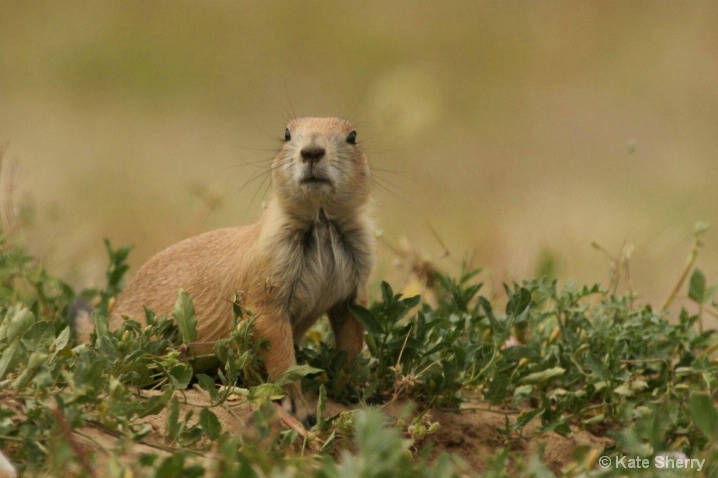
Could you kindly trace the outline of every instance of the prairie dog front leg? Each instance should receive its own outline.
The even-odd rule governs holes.
[[[291,366],[296,365],[296,361],[292,326],[290,320],[282,314],[265,310],[257,320],[254,329],[254,336],[261,341],[266,341],[266,345],[260,348],[260,350],[269,379],[273,379],[285,373]],[[291,402],[291,412],[307,426],[313,422],[313,414],[306,401],[303,394],[300,381],[296,381],[287,385],[285,389]],[[283,406],[287,408],[284,402]]]
[[[328,312],[330,323],[334,333],[337,349],[347,352],[348,363],[354,360],[361,351],[364,344],[364,327],[352,314],[349,309],[350,303],[356,303],[363,306],[367,305],[366,291],[362,291],[357,300],[341,304],[335,307]]]

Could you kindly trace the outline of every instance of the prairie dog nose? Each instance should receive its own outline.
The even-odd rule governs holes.
[[[326,152],[325,148],[315,145],[310,145],[302,148],[300,152],[303,162],[315,163],[322,159],[325,156]]]

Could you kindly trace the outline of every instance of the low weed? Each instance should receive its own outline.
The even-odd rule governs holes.
[[[312,330],[297,352],[302,364],[272,384],[263,379],[257,352],[260,345],[252,335],[253,315],[236,297],[234,331],[207,357],[191,357],[187,344],[194,339],[196,320],[190,296],[179,293],[173,317],[157,317],[147,310],[144,324],[128,319],[116,330],[108,330],[107,314],[121,288],[129,249],[106,247],[110,261],[105,288],[76,294],[68,285],[48,274],[20,248],[4,239],[0,245],[0,448],[28,476],[124,476],[369,477],[455,477],[476,474],[459,459],[424,449],[441,426],[425,412],[435,409],[458,411],[478,403],[507,417],[501,432],[507,450],[536,434],[556,433],[570,436],[578,428],[611,438],[611,445],[603,451],[577,448],[575,463],[564,471],[569,476],[621,476],[622,470],[596,468],[597,454],[681,454],[718,463],[717,365],[712,353],[718,348],[716,334],[702,325],[704,316],[715,311],[717,288],[690,262],[691,271],[678,281],[687,287],[695,312],[683,309],[676,313],[639,303],[632,294],[618,295],[614,287],[562,285],[546,278],[506,285],[502,308],[480,295],[479,272],[468,269],[455,278],[439,275],[436,279],[437,308],[421,305],[419,297],[403,297],[383,282],[380,301],[350,311],[366,327],[367,350],[351,364],[331,346],[325,325]],[[318,425],[311,431],[279,427],[273,401],[283,396],[282,384],[301,377],[318,394]],[[499,450],[494,458],[487,460],[482,476],[554,476],[537,455],[523,461]],[[66,317],[78,297],[95,305],[95,332],[90,344],[75,344]],[[250,406],[243,431],[230,433],[218,416],[220,409],[234,413],[237,398]],[[390,418],[379,410],[388,404],[408,402],[418,407],[413,414]],[[354,404],[358,411],[327,415],[328,399]],[[200,391],[208,400],[200,407],[186,399],[188,387]],[[97,433],[112,439],[98,442]],[[150,419],[162,415],[162,424]]]

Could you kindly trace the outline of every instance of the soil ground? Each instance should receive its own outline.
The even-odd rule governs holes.
[[[577,446],[586,446],[599,451],[612,442],[606,436],[597,436],[585,430],[573,430],[569,436],[563,436],[553,432],[539,433],[537,422],[526,427],[521,437],[508,441],[502,431],[506,426],[505,417],[515,418],[516,413],[490,408],[486,403],[474,402],[457,411],[430,410],[427,419],[440,425],[435,433],[426,436],[415,448],[430,447],[432,457],[447,453],[460,457],[473,472],[481,472],[499,449],[507,448],[511,450],[510,459],[517,464],[542,449],[542,462],[557,474],[574,460],[574,451]],[[222,430],[234,434],[244,434],[251,437],[255,430],[252,420],[252,413],[257,407],[239,399],[211,408],[222,424]],[[136,463],[139,455],[150,452],[164,454],[172,453],[172,449],[163,440],[166,415],[162,413],[146,418],[153,431],[141,444],[131,443],[123,453],[124,464]],[[103,451],[116,446],[116,438],[108,430],[91,427],[81,431],[76,437],[83,447],[98,451],[97,457],[101,463],[106,455]],[[198,390],[188,390],[183,393],[182,415],[193,408],[197,417],[197,407],[209,405],[206,394]],[[384,412],[391,417],[399,417],[411,404],[407,402],[394,402],[383,407]],[[327,405],[327,417],[356,409],[330,401]],[[282,420],[280,411],[271,428],[277,433],[288,428],[288,424]],[[307,441],[309,449],[318,449],[323,442],[314,436]],[[336,447],[343,448],[351,446],[340,438]],[[200,460],[211,461],[213,453],[209,452]],[[290,423],[291,417],[285,417]]]

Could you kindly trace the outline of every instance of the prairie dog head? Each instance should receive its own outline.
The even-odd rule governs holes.
[[[276,192],[285,207],[310,213],[316,208],[324,208],[336,213],[354,210],[366,203],[369,197],[370,171],[367,159],[358,144],[357,133],[350,122],[337,118],[300,118],[289,121],[284,136],[284,143],[272,166],[272,181]]]

